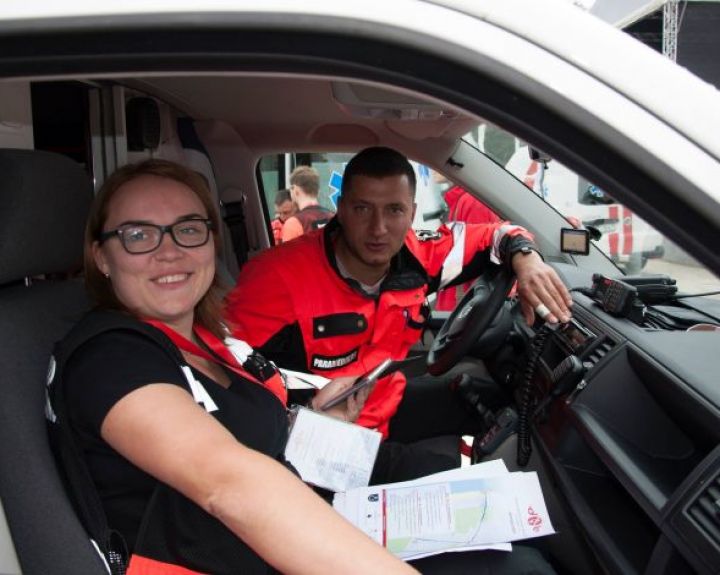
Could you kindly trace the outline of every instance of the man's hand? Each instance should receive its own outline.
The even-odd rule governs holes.
[[[370,385],[364,387],[354,394],[348,397],[346,401],[321,413],[328,415],[344,421],[355,422],[369,394],[374,386]],[[345,376],[334,379],[316,394],[311,403],[311,408],[319,410],[320,407],[331,400],[350,387],[359,378],[356,376]]]
[[[536,308],[541,304],[545,306],[549,312],[543,319],[551,323],[568,322],[571,316],[570,308],[573,303],[569,292],[555,271],[549,266],[543,262],[541,257],[534,251],[528,254],[518,253],[513,256],[512,266],[517,278],[518,292],[522,308],[523,315],[528,325],[532,325],[535,320]],[[541,315],[542,307],[537,315]]]

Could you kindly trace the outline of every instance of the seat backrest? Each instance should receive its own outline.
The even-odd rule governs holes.
[[[46,373],[52,347],[90,306],[80,278],[67,279],[67,272],[79,271],[81,265],[84,224],[92,197],[92,184],[80,165],[62,155],[28,150],[0,150],[0,328],[0,496],[16,553],[24,575],[68,574],[103,575],[107,572],[75,514],[63,486],[50,449],[44,415]]]

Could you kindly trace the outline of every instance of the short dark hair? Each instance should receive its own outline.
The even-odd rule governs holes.
[[[128,311],[116,296],[112,284],[97,267],[92,251],[93,244],[98,240],[109,215],[109,205],[122,186],[144,176],[152,176],[175,181],[188,187],[200,200],[207,212],[208,218],[212,223],[212,231],[216,253],[220,251],[219,231],[221,222],[218,211],[208,187],[206,178],[197,172],[176,163],[161,159],[150,159],[138,163],[125,165],[115,171],[104,183],[99,193],[94,199],[86,225],[84,247],[85,283],[90,295],[100,307]],[[222,315],[223,297],[226,287],[217,269],[216,269],[211,286],[196,306],[195,313],[196,321],[222,339],[226,334]]]
[[[319,174],[316,169],[309,166],[302,165],[295,168],[291,174],[289,180],[291,185],[295,185],[301,188],[309,196],[314,197],[318,197],[319,193]]]
[[[289,189],[281,189],[276,192],[274,203],[275,206],[279,206],[287,201],[292,201]]]
[[[415,197],[416,187],[416,177],[414,169],[406,157],[394,149],[386,147],[370,147],[364,149],[355,155],[348,163],[344,171],[341,190],[343,196],[351,190],[352,181],[355,176],[364,176],[378,179],[391,176],[407,176],[413,198]]]

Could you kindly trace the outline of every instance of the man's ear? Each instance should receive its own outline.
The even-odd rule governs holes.
[[[412,219],[414,222],[416,213],[417,208],[417,204],[414,202],[413,201],[412,208]]]
[[[106,275],[110,273],[110,268],[105,255],[98,241],[94,241],[92,245],[92,253],[96,266],[102,274]]]

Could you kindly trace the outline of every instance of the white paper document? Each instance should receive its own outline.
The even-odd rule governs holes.
[[[397,556],[406,560],[449,551],[471,550],[492,548],[509,549],[508,542],[554,533],[536,474],[519,472],[487,476],[488,469],[479,471],[473,466],[427,477],[416,481],[355,489],[335,495],[333,506],[350,521]],[[497,467],[490,472],[499,473]]]
[[[339,420],[302,407],[296,409],[285,453],[286,458],[298,471],[305,482],[337,492],[368,485],[382,436],[379,432]]]

